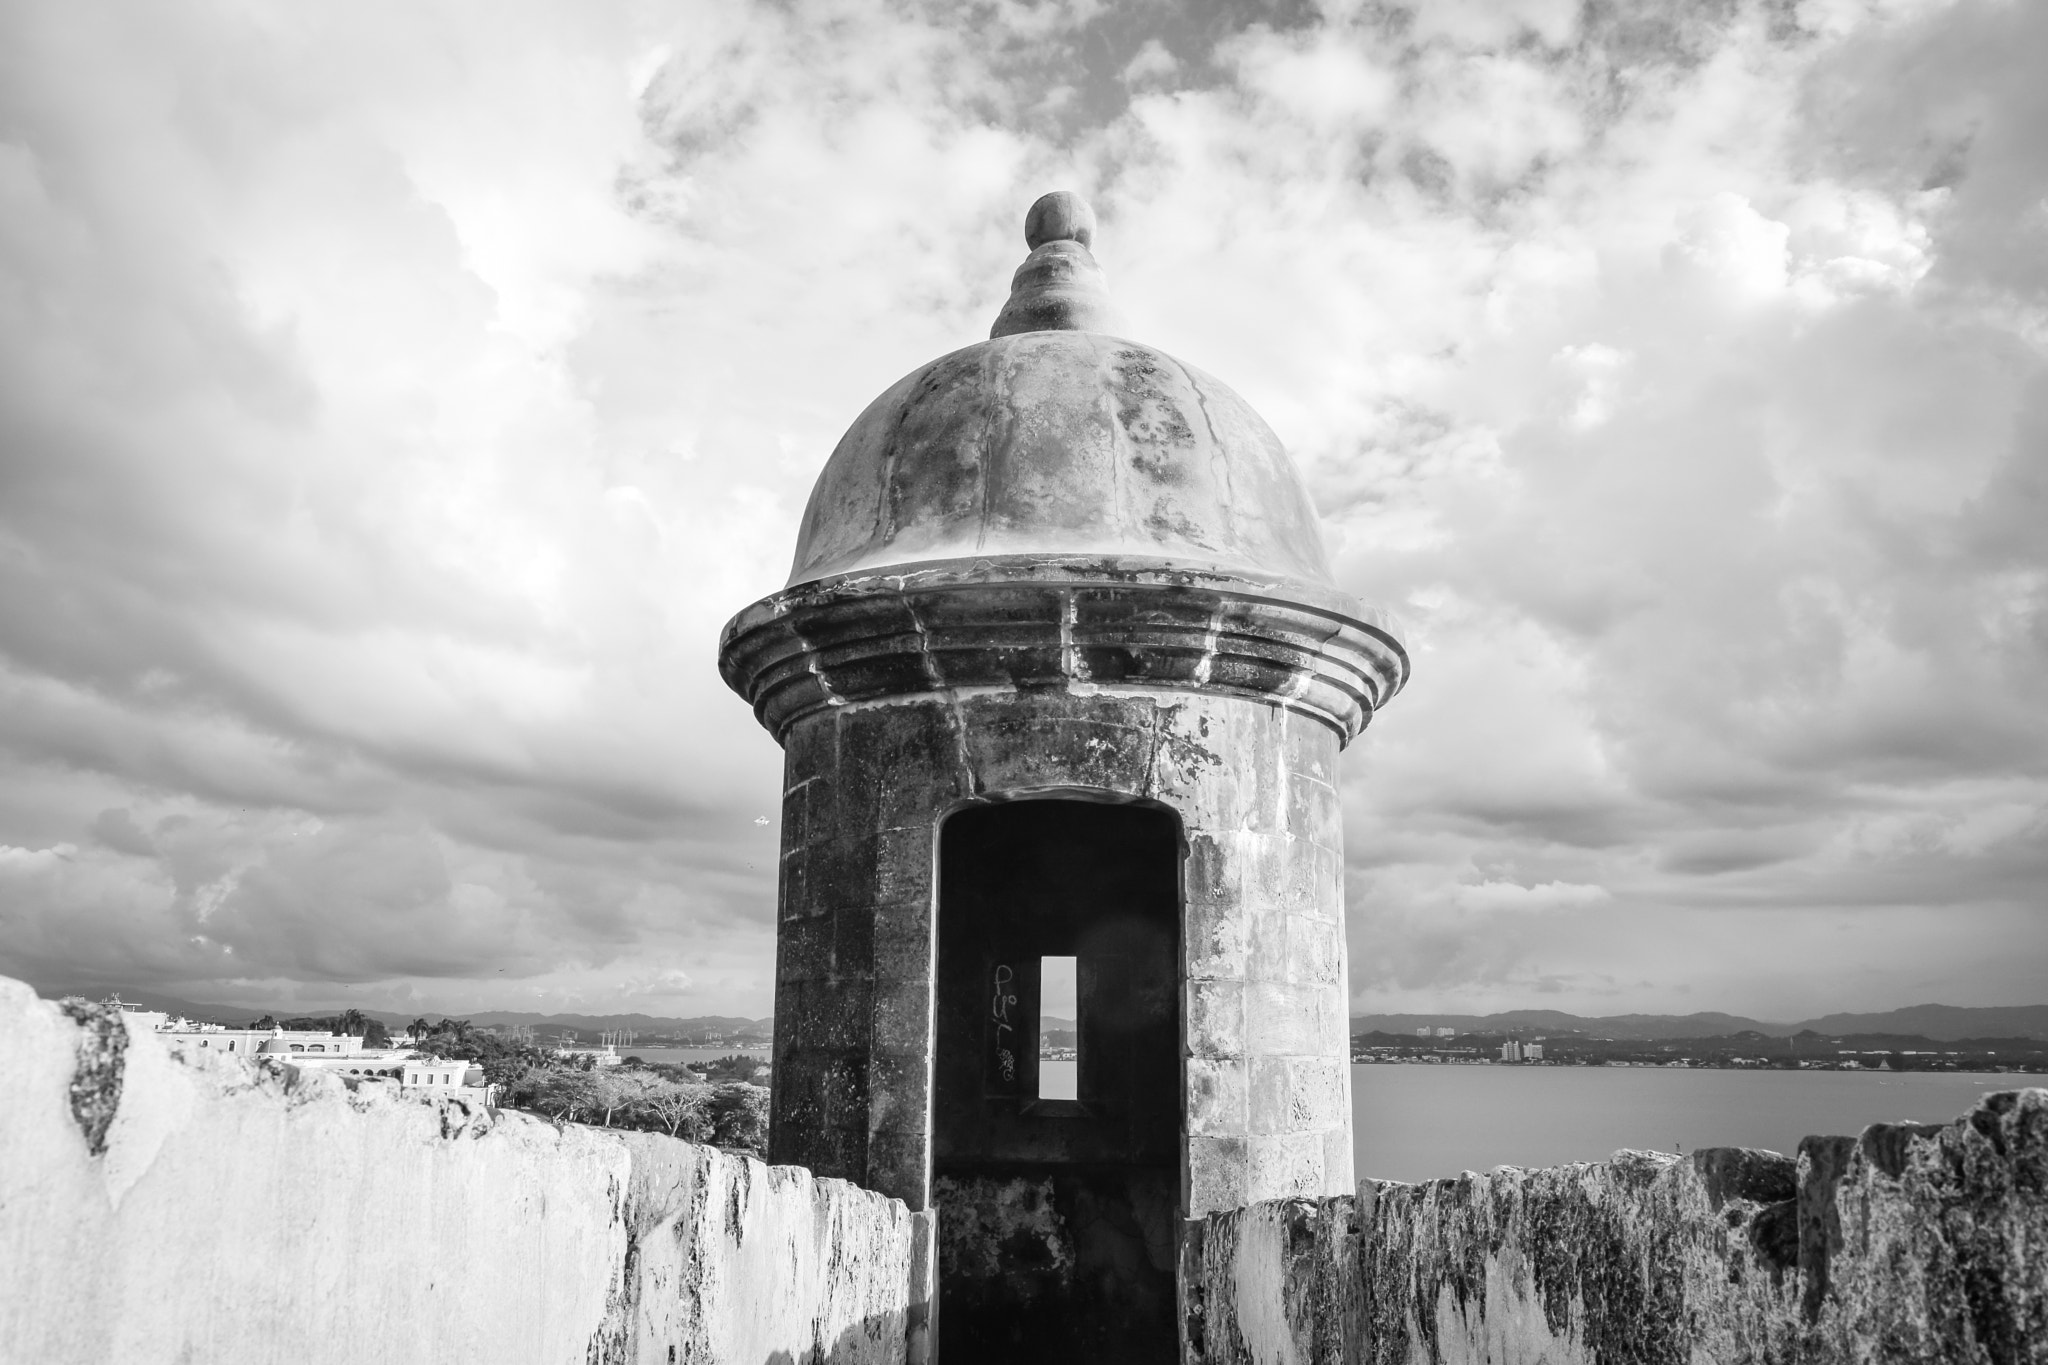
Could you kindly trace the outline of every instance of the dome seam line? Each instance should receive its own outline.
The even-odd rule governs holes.
[[[1002,396],[996,392],[1003,382],[995,367],[996,348],[990,347],[980,356],[984,391],[992,399],[988,403],[982,438],[978,446],[978,470],[980,490],[978,526],[975,549],[978,554],[986,548],[991,511],[991,490],[992,472],[995,462],[992,456],[992,442],[1004,403],[995,400]]]

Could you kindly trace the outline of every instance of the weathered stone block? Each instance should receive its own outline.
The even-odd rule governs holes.
[[[1241,1136],[1249,1131],[1248,1107],[1250,1090],[1247,1064],[1243,1059],[1194,1057],[1187,1061],[1188,1104],[1187,1131],[1194,1136]]]
[[[1342,983],[1333,986],[1305,987],[1314,1000],[1313,1013],[1317,1026],[1317,1044],[1313,1051],[1327,1057],[1348,1059],[1349,1047],[1347,1000]]]
[[[1248,1197],[1253,1200],[1320,1197],[1324,1192],[1323,1143],[1321,1134],[1293,1132],[1251,1136],[1248,1140]]]
[[[931,993],[928,981],[915,979],[884,979],[876,982],[872,1039],[875,1048],[889,1052],[925,1052],[931,1047]]]
[[[1224,832],[1241,827],[1245,818],[1240,783],[1233,779],[1238,762],[1218,763],[1218,755],[1242,756],[1247,753],[1237,719],[1243,712],[1258,709],[1230,699],[1189,696],[1158,707],[1156,729],[1157,758],[1151,777],[1151,795],[1179,811],[1187,828]]]
[[[1341,810],[1335,789],[1327,782],[1299,773],[1290,773],[1286,796],[1286,833],[1331,851],[1340,850],[1342,833]]]
[[[866,1048],[870,1044],[874,985],[868,978],[843,976],[828,980],[792,982],[778,988],[778,1005],[788,1005],[788,1012],[777,1016],[802,1025],[793,1035],[803,1039],[805,1046],[827,1056]]]
[[[1245,985],[1240,982],[1221,980],[1196,980],[1186,983],[1188,1048],[1190,1056],[1214,1058],[1241,1057],[1246,1051]]]
[[[1291,913],[1332,923],[1342,927],[1345,902],[1342,859],[1339,849],[1297,841],[1289,847],[1289,855],[1280,871],[1281,888],[1280,901]]]
[[[882,904],[921,902],[929,905],[932,899],[937,827],[934,816],[929,809],[919,821],[882,830],[877,837],[874,896]]]
[[[933,762],[934,755],[946,755],[953,747],[951,710],[943,701],[931,700],[864,708],[843,721],[845,739],[840,781],[847,794],[845,829],[858,827],[877,831],[910,826],[930,827],[934,813],[958,796],[958,775],[953,765]]]
[[[1342,928],[1335,922],[1302,915],[1289,915],[1285,923],[1286,948],[1285,979],[1298,983],[1344,985]]]
[[[1233,902],[1198,899],[1191,895],[1184,913],[1187,974],[1192,979],[1243,979],[1248,971],[1247,917]]]
[[[870,1129],[903,1132],[921,1131],[930,1102],[930,1062],[922,1051],[878,1051],[869,1056],[867,1120]]]
[[[1198,1217],[1218,1210],[1236,1208],[1246,1203],[1248,1186],[1248,1137],[1191,1136],[1187,1145],[1190,1194],[1190,1215]]]
[[[810,852],[807,889],[808,904],[820,911],[835,912],[842,907],[863,910],[875,902],[878,846],[876,837],[869,833],[846,834],[817,844]]]
[[[807,853],[803,856],[786,860],[781,864],[778,887],[778,923],[783,926],[829,913],[829,905],[813,894],[815,874]]]
[[[810,799],[814,790],[822,784],[820,777],[786,774],[786,778],[790,783],[783,792],[779,838],[783,858],[809,847],[814,826]]]
[[[1291,1130],[1325,1132],[1340,1128],[1349,1131],[1349,1105],[1348,1062],[1336,1057],[1289,1058],[1284,1064],[1288,1074],[1286,1083],[1288,1096],[1287,1125]]]
[[[834,969],[835,924],[829,915],[790,920],[778,932],[777,953],[777,982],[809,982],[827,979]]]
[[[882,1194],[901,1200],[915,1211],[921,1211],[927,1207],[931,1161],[929,1140],[920,1126],[916,1128],[882,1128],[872,1131],[868,1137],[865,1176],[859,1183]]]
[[[1224,909],[1236,909],[1241,903],[1241,880],[1237,865],[1238,837],[1235,831],[1190,830],[1186,833],[1188,853],[1182,869],[1189,902]]]
[[[1289,712],[1283,712],[1280,718],[1281,750],[1285,764],[1290,772],[1334,789],[1338,784],[1341,747],[1338,736],[1326,724]]]
[[[867,906],[842,904],[835,907],[830,922],[832,926],[832,979],[836,982],[871,979],[874,972],[875,919]]]
[[[1246,831],[1232,841],[1233,867],[1240,889],[1242,905],[1263,915],[1277,916],[1288,908],[1284,893],[1288,884],[1288,865],[1294,853],[1291,841],[1276,833],[1265,831]]]
[[[1246,1047],[1252,1054],[1271,1056],[1313,1055],[1325,1050],[1321,1022],[1327,989],[1282,982],[1256,981],[1246,984],[1244,1010]]]
[[[1096,716],[1058,721],[999,699],[976,699],[961,706],[965,728],[961,740],[978,791],[1025,791],[1074,786],[1144,796],[1151,757],[1149,700],[1125,702],[1101,697]]]
[[[1295,979],[1291,968],[1288,917],[1276,909],[1257,908],[1246,912],[1248,950],[1246,970],[1246,979],[1256,982],[1287,982]]]
[[[873,954],[874,974],[878,981],[929,983],[933,969],[932,908],[928,899],[907,902],[883,903],[872,907],[874,942]]]
[[[1322,1194],[1326,1197],[1352,1190],[1356,1183],[1353,1134],[1348,1107],[1349,1096],[1347,1083],[1345,1102],[1346,1106],[1346,1120],[1342,1126],[1325,1130],[1322,1134],[1324,1183]]]
[[[1291,1059],[1283,1056],[1254,1055],[1249,1060],[1251,1106],[1249,1131],[1258,1136],[1294,1131],[1300,1126],[1293,1120],[1292,1072]]]
[[[832,1128],[857,1126],[865,1132],[868,1095],[865,1039],[861,1048],[844,1047],[836,1049],[819,1046],[794,1049],[779,1061],[772,1093],[779,1102],[787,1091],[793,1107],[784,1112],[777,1103],[775,1110],[778,1120],[785,1117],[800,1127]]]

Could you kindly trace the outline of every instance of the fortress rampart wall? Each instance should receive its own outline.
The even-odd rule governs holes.
[[[42,1362],[704,1362],[901,1362],[931,1287],[920,1215],[851,1185],[648,1134],[566,1127],[448,1097],[414,1097],[308,1070],[267,1073],[225,1055],[181,1060],[104,1009],[58,1006],[0,979],[0,1154],[0,1356]],[[1901,1362],[2048,1362],[2048,1089],[1998,1092],[1949,1125],[1875,1125],[1856,1138],[1808,1138],[1796,1158],[1736,1149],[1618,1154],[1610,1163],[1495,1172],[1418,1185],[1363,1181],[1356,1196],[1264,1202],[1188,1224],[1180,1276],[1190,1361],[1333,1365],[1576,1365]]]
[[[131,1033],[115,1011],[42,1002],[22,983],[0,980],[0,1358],[43,1364],[208,1362],[370,1365],[375,1362],[603,1362],[900,1363],[917,1240],[903,1204],[847,1184],[654,1135],[562,1126],[452,1098],[420,1099],[310,1070],[269,1073],[226,1055],[178,1061],[151,1036]]]
[[[1859,1136],[1806,1138],[1796,1158],[1742,1149],[1706,1149],[1684,1157],[1624,1151],[1606,1163],[1495,1172],[1418,1185],[1362,1181],[1356,1197],[1260,1203],[1194,1224],[1183,1251],[1184,1330],[1191,1361],[1334,1365],[1682,1365],[2048,1362],[2048,1089],[1989,1094],[1972,1112],[1947,1125],[1874,1125]]]

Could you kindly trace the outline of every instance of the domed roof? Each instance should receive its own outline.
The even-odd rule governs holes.
[[[273,1036],[260,1044],[257,1050],[260,1055],[289,1055],[289,1046],[281,1037]]]
[[[1109,334],[1116,320],[1091,253],[1093,217],[1078,197],[1062,194],[1041,198],[1027,219],[1028,257],[989,339],[932,361],[900,380],[866,409],[842,438],[817,481],[802,523],[790,584],[862,570],[967,557],[1030,554],[1130,557],[1263,573],[1320,584],[1333,583],[1313,505],[1280,441],[1262,419],[1223,382],[1156,349]]]

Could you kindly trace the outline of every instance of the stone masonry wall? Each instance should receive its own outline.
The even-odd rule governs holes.
[[[1608,1163],[1494,1172],[1420,1185],[1362,1182],[1357,1197],[1273,1202],[1211,1217],[1183,1250],[1190,1361],[1370,1365],[1482,1362],[1492,1365],[1809,1365],[2048,1362],[2048,1089],[1989,1094],[1972,1112],[1945,1126],[1875,1125],[1857,1138],[1806,1138],[1797,1158],[1740,1149],[1703,1150],[1685,1158],[1625,1151]]]
[[[0,1278],[0,1358],[44,1363],[200,1361],[348,1365],[411,1361],[609,1365],[614,1362],[901,1363],[918,1245],[913,1217],[899,1202],[841,1183],[653,1135],[565,1127],[451,1098],[417,1099],[308,1070],[271,1073],[223,1054],[179,1061],[151,1035],[131,1034],[117,1012],[40,1001],[21,983],[0,979]]]
[[[897,1195],[921,1209],[932,1171],[929,1136],[935,844],[941,817],[976,800],[1080,788],[1158,802],[1179,812],[1186,840],[1184,936],[1189,1211],[1197,1215],[1263,1198],[1341,1193],[1352,1186],[1337,734],[1327,726],[1274,705],[1214,694],[1114,691],[1099,686],[1083,692],[1000,693],[843,705],[801,719],[787,736],[777,994],[776,1081],[769,1156]]]

